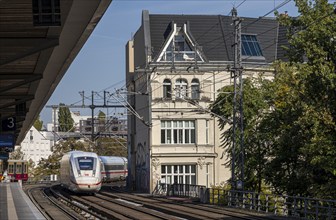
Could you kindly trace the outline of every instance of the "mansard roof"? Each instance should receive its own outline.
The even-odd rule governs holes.
[[[175,23],[180,27],[187,23],[194,40],[202,49],[202,53],[204,54],[208,61],[233,61],[234,28],[232,18],[231,16],[213,15],[177,15],[149,14],[149,30],[150,46],[152,49],[152,58],[158,57],[171,31],[171,22]],[[280,49],[279,42],[284,44],[285,35],[285,31],[279,31],[279,26],[277,21],[272,18],[261,18],[263,19],[240,17],[243,19],[241,33],[248,35],[256,35],[263,55],[264,59],[254,59],[257,57],[243,57],[243,62],[255,62],[270,63],[279,58],[284,58],[284,50]]]

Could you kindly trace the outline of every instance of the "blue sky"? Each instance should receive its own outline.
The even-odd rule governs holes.
[[[188,14],[229,15],[233,6],[238,6],[238,16],[245,17],[259,17],[266,14],[286,0],[200,0],[113,0],[106,12],[94,31],[77,56],[46,105],[52,105],[61,103],[70,104],[81,104],[81,97],[78,91],[84,91],[87,97],[91,96],[91,91],[99,92],[104,90],[113,91],[122,87],[125,85],[125,45],[139,27],[141,23],[141,16],[142,10],[149,10],[149,14]],[[277,10],[281,13],[287,11],[290,16],[297,16],[297,11],[294,2],[290,2]],[[41,118],[45,124],[51,121],[52,109],[44,107],[40,114]],[[82,115],[91,115],[90,110],[78,109],[72,109],[75,111],[80,111]],[[91,104],[90,97],[84,101],[87,106]],[[274,13],[270,13],[268,17],[274,16]],[[98,111],[96,108],[95,112],[97,115]],[[113,109],[108,111],[112,113]]]

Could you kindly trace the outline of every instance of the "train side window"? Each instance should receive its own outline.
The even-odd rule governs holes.
[[[14,174],[14,165],[13,164],[9,164],[8,167],[8,173],[12,174],[13,172]]]
[[[20,174],[22,173],[22,164],[18,164],[17,162],[16,167],[15,173]]]
[[[27,164],[25,162],[23,165],[23,173],[27,173]]]

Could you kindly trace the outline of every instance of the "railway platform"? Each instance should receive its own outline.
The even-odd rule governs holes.
[[[0,220],[26,220],[45,219],[44,217],[23,191],[19,183],[15,182],[11,183],[0,183]]]

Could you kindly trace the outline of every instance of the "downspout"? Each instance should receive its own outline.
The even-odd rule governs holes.
[[[149,65],[151,61],[152,56],[151,45],[150,28],[150,24],[149,11],[145,9],[142,13],[142,21],[144,29],[144,33],[145,59],[146,64],[145,68],[145,72],[147,80],[147,84],[148,104],[148,119],[147,123],[148,127],[148,144],[149,162],[148,160],[149,168],[149,175],[148,179],[149,183],[149,190],[148,188],[149,194],[153,189],[153,183],[152,179],[153,175],[152,164],[152,132],[152,116],[151,118],[152,111],[151,106],[152,102],[151,85],[151,73]]]
[[[150,82],[151,77],[151,73],[147,71],[147,67],[146,69],[147,79],[147,83],[148,101],[148,141],[149,159],[149,168],[150,172],[149,181],[149,192],[150,194],[153,190],[153,183],[152,179],[153,175],[152,162],[152,115],[151,102],[152,98],[151,89],[151,80]]]
[[[213,135],[214,151],[215,156],[216,154],[216,140],[215,136],[217,128],[216,130],[216,119],[217,118],[213,117]],[[214,157],[213,160],[213,169],[212,167],[213,173],[212,177],[213,181],[213,185],[215,184],[216,170],[216,157]],[[212,93],[213,97],[213,101],[215,101],[216,95],[215,96],[216,92],[215,94],[216,89],[215,86],[216,88],[215,77],[215,71],[212,72],[213,76],[213,91]],[[218,153],[217,156],[218,158]]]

